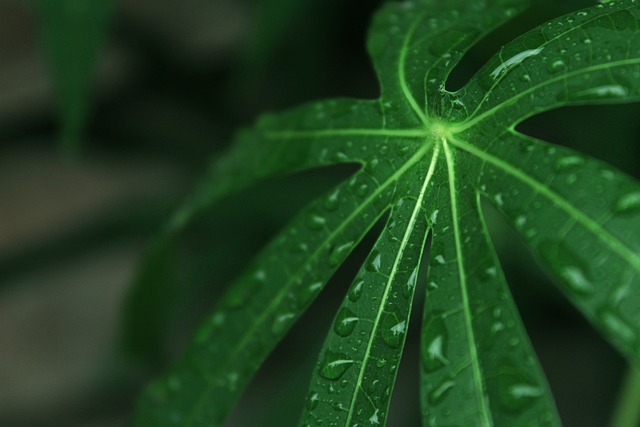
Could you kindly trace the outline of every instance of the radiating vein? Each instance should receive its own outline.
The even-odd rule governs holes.
[[[493,425],[493,422],[488,403],[485,396],[483,379],[479,364],[479,359],[475,342],[476,341],[473,326],[467,287],[466,274],[464,268],[464,261],[462,251],[462,243],[460,235],[458,211],[457,206],[457,195],[455,169],[454,160],[447,141],[443,138],[442,143],[445,152],[448,174],[452,218],[456,251],[458,271],[460,279],[460,289],[462,297],[462,303],[465,320],[468,341],[469,355],[473,372],[473,376],[477,392],[475,394],[478,401],[478,405],[480,413],[480,417],[479,421],[485,426],[489,427]]]
[[[425,13],[422,13],[417,17],[408,31],[403,41],[403,44],[400,51],[400,57],[398,63],[398,76],[401,89],[406,99],[418,117],[425,126],[428,126],[428,121],[429,121],[425,108],[425,111],[420,107],[408,86],[406,79],[406,58],[409,48],[409,43],[415,32],[421,23]]]
[[[459,148],[470,153],[483,160],[495,166],[534,189],[534,190],[548,199],[557,206],[594,234],[608,246],[636,269],[640,271],[640,254],[635,253],[634,251],[606,230],[600,224],[589,217],[575,207],[559,194],[555,192],[540,182],[506,162],[463,141],[451,137],[450,142]]]
[[[423,129],[364,129],[326,129],[297,131],[293,130],[289,131],[285,130],[281,131],[271,131],[265,132],[266,139],[290,139],[303,138],[326,137],[337,137],[346,136],[367,137],[376,136],[406,138],[423,138],[427,135],[427,131]]]
[[[431,181],[439,155],[440,147],[438,143],[435,147],[429,168],[424,180],[412,214],[402,239],[400,247],[396,255],[393,266],[384,291],[369,339],[363,359],[363,364],[360,369],[356,384],[355,390],[361,390],[365,369],[368,362],[370,353],[373,346],[373,341],[376,336],[376,332],[380,323],[386,302],[394,280],[398,270],[398,266],[403,257],[404,253],[417,219],[418,214],[422,208],[422,204],[428,186]],[[355,392],[351,400],[348,417],[344,426],[351,426],[351,420],[354,413],[354,408],[356,400]]]

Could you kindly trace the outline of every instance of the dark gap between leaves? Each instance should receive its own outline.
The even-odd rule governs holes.
[[[266,244],[309,202],[349,178],[361,168],[355,164],[343,164],[318,168],[262,182],[246,190],[226,198],[200,214],[197,220],[186,229],[180,241],[176,271],[181,294],[178,301],[174,301],[176,316],[170,331],[171,339],[172,359],[181,353],[190,339],[197,326],[213,308],[215,303],[229,286]]]
[[[268,427],[296,425],[303,410],[309,388],[311,376],[316,366],[316,362],[321,356],[320,351],[328,332],[332,327],[339,308],[359,270],[382,231],[389,217],[388,211],[377,221],[331,278],[323,290],[306,311],[295,323],[284,338],[270,354],[249,385],[231,414],[225,426],[234,427],[258,425]]]

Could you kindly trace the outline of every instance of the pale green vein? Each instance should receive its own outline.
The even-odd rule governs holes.
[[[462,302],[467,334],[469,353],[473,374],[474,381],[476,386],[476,395],[480,417],[479,422],[488,427],[492,426],[493,422],[484,390],[482,375],[479,364],[479,359],[475,342],[475,336],[472,321],[472,314],[470,310],[470,304],[467,287],[467,280],[464,268],[464,260],[462,250],[462,242],[460,234],[458,209],[457,206],[457,194],[454,159],[446,139],[442,138],[442,143],[445,153],[449,180],[450,200],[458,269]]]
[[[304,270],[309,261],[318,258],[321,252],[326,249],[326,245],[342,233],[361,212],[392,183],[398,179],[410,168],[423,158],[423,157],[434,145],[429,143],[423,145],[406,163],[393,174],[381,185],[351,213],[340,224],[334,231],[330,233],[324,241],[318,245],[316,250],[310,255],[307,262],[303,263],[297,271],[291,275],[288,281],[280,288],[280,292],[275,295],[257,317],[250,328],[240,335],[236,341],[237,344],[232,348],[228,349],[226,361],[220,364],[217,372],[225,372],[228,365],[236,360],[238,356],[244,349],[268,316],[279,306],[282,301],[289,293],[291,287],[295,285],[296,279]],[[198,398],[193,412],[189,420],[185,425],[189,425],[194,422],[197,414],[197,409],[205,403],[205,398],[216,385],[208,380],[208,385]]]
[[[605,70],[613,68],[640,64],[640,58],[609,62],[604,64],[600,64],[584,68],[560,75],[530,87],[512,96],[481,114],[475,117],[471,116],[466,120],[458,124],[452,124],[449,129],[454,134],[462,132],[482,121],[488,117],[492,116],[498,111],[508,106],[515,104],[521,99],[543,87],[554,83],[558,81],[581,75],[581,74],[596,71]],[[563,104],[561,102],[547,106],[547,108]]]
[[[324,129],[320,130],[294,131],[266,131],[264,136],[268,139],[284,139],[337,137],[349,136],[362,137],[372,137],[381,136],[385,137],[418,138],[425,138],[429,133],[423,129]]]
[[[631,249],[617,238],[611,234],[598,223],[576,208],[560,195],[543,184],[520,170],[502,160],[487,153],[466,142],[458,140],[450,137],[450,141],[459,148],[495,166],[529,186],[535,191],[548,199],[566,213],[569,217],[573,218],[584,227],[595,235],[636,269],[640,271],[640,254],[637,254]],[[519,136],[514,130],[514,135]]]
[[[431,181],[439,155],[440,146],[437,144],[434,150],[429,168],[424,181],[408,224],[404,234],[391,271],[376,315],[363,360],[354,390],[361,390],[365,371],[373,344],[373,340],[377,336],[377,332],[392,285],[398,270],[398,266],[403,257],[405,250],[418,217],[428,185]],[[352,398],[345,426],[350,426],[356,400],[356,393]]]
[[[404,38],[400,53],[398,64],[398,76],[401,89],[406,99],[418,117],[425,126],[428,126],[428,122],[429,120],[426,112],[421,109],[408,86],[406,78],[406,58],[409,47],[409,43],[414,34],[425,15],[423,12],[415,20]]]

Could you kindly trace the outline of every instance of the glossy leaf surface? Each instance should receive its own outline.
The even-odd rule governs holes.
[[[320,354],[300,426],[346,426],[385,425],[395,377],[406,334],[420,260],[428,232],[432,233],[422,331],[421,390],[423,425],[523,426],[560,424],[550,393],[510,294],[483,219],[480,200],[487,197],[507,217],[570,300],[627,357],[640,361],[640,184],[611,167],[570,150],[528,137],[515,130],[516,125],[531,115],[565,105],[640,101],[640,4],[633,0],[611,1],[557,19],[532,30],[503,48],[459,92],[446,92],[444,82],[463,54],[482,36],[523,9],[525,1],[453,1],[417,0],[385,5],[373,20],[368,47],[380,80],[382,95],[378,101],[342,100],[316,102],[284,113],[263,116],[253,128],[240,134],[232,151],[212,169],[212,175],[172,223],[172,233],[181,230],[199,209],[218,198],[271,175],[338,163],[357,163],[363,166],[353,177],[306,207],[266,248],[236,282],[201,327],[187,353],[170,374],[148,387],[139,404],[136,426],[220,425],[262,362],[375,222],[389,212],[387,223],[337,313]]]

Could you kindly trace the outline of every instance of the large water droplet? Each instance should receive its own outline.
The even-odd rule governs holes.
[[[520,52],[503,62],[497,67],[493,71],[490,76],[495,79],[506,73],[514,67],[520,64],[528,58],[538,55],[543,49],[542,47],[534,49],[530,49]]]
[[[307,410],[311,411],[315,409],[318,405],[320,400],[319,401],[319,396],[317,392],[315,392],[311,391],[307,396],[306,405]]]
[[[621,214],[625,214],[640,211],[640,191],[636,191],[625,195],[618,199],[613,209],[615,213]]]
[[[364,280],[360,279],[357,279],[353,284],[350,290],[349,289],[348,297],[351,302],[357,302],[360,298],[363,292]]]
[[[381,263],[381,255],[379,251],[377,250],[373,250],[371,254],[369,256],[365,265],[366,270],[370,271],[371,272],[378,272],[380,271]]]
[[[449,338],[442,312],[435,312],[430,315],[423,328],[422,333],[422,346],[421,355],[423,368],[428,372],[432,372],[442,368],[449,363],[446,355],[448,347],[448,342]]]
[[[404,298],[410,298],[413,293],[416,284],[418,272],[418,267],[416,266],[412,272],[405,286],[403,286],[402,290],[402,294]]]
[[[354,361],[343,354],[333,352],[329,350],[326,353],[319,372],[322,377],[331,380],[339,380],[349,368],[353,365]]]
[[[354,242],[346,242],[346,243],[334,246],[331,250],[329,254],[329,264],[334,267],[340,264],[352,249]]]
[[[406,320],[399,321],[395,315],[388,312],[384,317],[381,324],[383,341],[388,345],[393,348],[397,348],[403,340],[406,329]]]
[[[334,324],[334,331],[339,335],[345,337],[350,335],[354,330],[359,320],[359,319],[353,311],[346,307],[342,307],[339,311]]]
[[[339,200],[340,189],[336,187],[336,189],[327,195],[324,200],[323,205],[325,209],[332,211],[338,208]]]
[[[433,389],[429,394],[428,398],[430,403],[434,405],[437,405],[442,402],[450,390],[455,386],[455,382],[451,379],[447,379]]]

